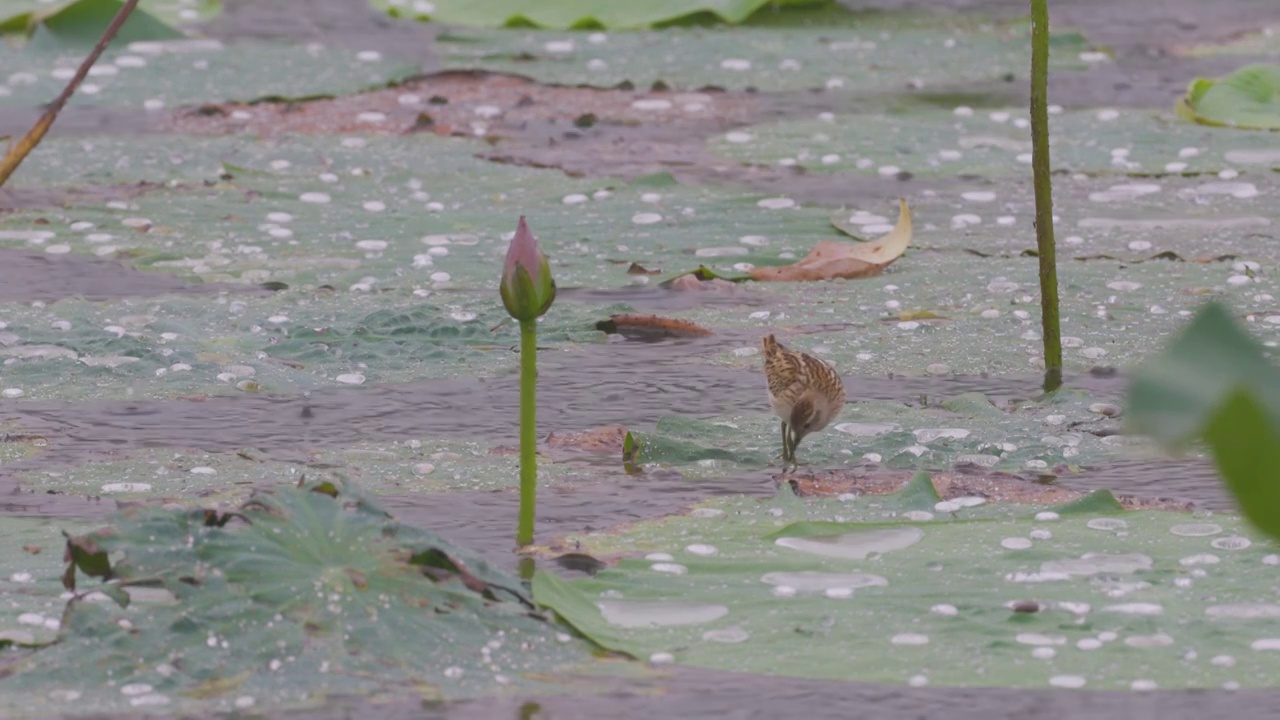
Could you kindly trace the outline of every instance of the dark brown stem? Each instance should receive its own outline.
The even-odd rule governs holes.
[[[60,112],[127,19],[138,3],[138,0],[126,0],[90,53],[81,64],[61,93],[22,139],[13,144],[9,151],[0,162],[0,186],[3,186],[30,152],[39,144],[54,122]]]

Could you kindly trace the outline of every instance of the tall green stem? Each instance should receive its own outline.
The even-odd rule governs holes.
[[[1049,31],[1047,0],[1030,0],[1032,24],[1032,53],[1030,109],[1033,151],[1033,169],[1036,212],[1035,227],[1038,247],[1045,371],[1045,392],[1056,390],[1062,383],[1062,356],[1051,184],[1047,100],[1047,90]]]
[[[521,345],[520,362],[520,502],[517,536],[517,544],[522,548],[533,544],[537,477],[536,454],[536,320],[532,319],[520,322]]]

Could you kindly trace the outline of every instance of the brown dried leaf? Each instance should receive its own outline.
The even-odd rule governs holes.
[[[621,426],[606,426],[580,432],[556,433],[550,434],[547,439],[547,446],[555,448],[564,448],[590,452],[611,453],[618,453],[622,451],[627,430]]]
[[[712,335],[712,331],[688,321],[672,318],[666,318],[653,315],[612,315],[609,320],[601,321],[596,325],[596,329],[609,333],[625,333],[630,331],[647,335],[658,335],[674,337],[700,337]]]
[[[901,255],[909,245],[912,238],[911,213],[905,200],[900,199],[900,216],[893,231],[872,242],[860,243],[831,240],[821,241],[801,260],[791,265],[754,268],[750,273],[752,279],[760,281],[812,281],[838,279],[857,279],[878,275]]]
[[[662,270],[650,270],[635,262],[631,262],[627,270],[627,275],[657,275],[661,274]]]

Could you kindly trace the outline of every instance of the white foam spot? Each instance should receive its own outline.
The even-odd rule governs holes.
[[[327,203],[331,201],[330,195],[322,192],[307,192],[300,195],[299,199],[304,202],[310,203],[321,204]]]
[[[1065,636],[1051,635],[1033,632],[1018,633],[1015,637],[1015,641],[1021,644],[1036,646],[1055,646],[1064,645],[1067,640]]]
[[[1015,537],[1001,539],[1001,546],[1006,549],[1015,550],[1027,549],[1032,547],[1032,542],[1029,538]]]
[[[1209,543],[1213,548],[1221,550],[1240,550],[1249,548],[1253,543],[1247,538],[1239,536],[1225,536],[1227,537],[1216,538]]]
[[[1163,607],[1157,604],[1136,602],[1134,603],[1127,603],[1105,606],[1100,611],[1107,612],[1132,615],[1153,616],[1163,614]]]
[[[1165,647],[1172,645],[1174,642],[1173,638],[1166,634],[1161,633],[1150,635],[1136,635],[1125,638],[1124,643],[1126,646],[1138,648]]]
[[[1264,603],[1241,603],[1235,604],[1214,605],[1206,608],[1205,612],[1209,617],[1218,618],[1240,618],[1255,619],[1259,618],[1274,619],[1280,619],[1280,605]]]
[[[707,641],[731,644],[735,644],[743,642],[750,638],[750,634],[738,626],[731,627],[703,632],[702,639]]]
[[[644,225],[654,224],[662,221],[663,217],[657,213],[641,212],[633,215],[632,220],[633,224]]]
[[[900,633],[893,636],[890,640],[892,644],[900,646],[920,646],[929,644],[929,638],[927,635],[918,633]]]
[[[148,483],[126,482],[120,483],[110,483],[102,486],[101,491],[104,494],[127,493],[137,493],[150,491],[153,486]]]
[[[779,538],[774,542],[780,546],[825,557],[844,559],[864,560],[868,557],[906,548],[918,543],[924,535],[923,531],[913,526],[905,526],[852,532],[834,536],[806,538],[790,537]]]
[[[837,425],[833,428],[840,432],[857,437],[869,437],[899,431],[903,428],[898,425],[890,423],[842,423]]]
[[[797,203],[793,199],[781,197],[776,198],[767,198],[759,200],[756,204],[760,207],[768,209],[783,209],[795,207]]]
[[[363,374],[357,373],[346,373],[344,374],[339,374],[335,379],[335,381],[342,384],[357,385],[363,384],[367,378]]]
[[[722,605],[680,602],[608,600],[596,603],[608,624],[624,628],[642,628],[665,627],[707,623],[728,615],[729,609]]]
[[[1096,530],[1110,532],[1118,532],[1127,530],[1128,526],[1126,521],[1116,518],[1095,518],[1087,521],[1087,527]]]
[[[647,111],[662,111],[671,109],[673,104],[669,101],[664,99],[640,99],[632,102],[631,107],[638,110]]]
[[[1220,563],[1220,558],[1216,555],[1209,553],[1200,553],[1184,557],[1179,560],[1179,563],[1184,566],[1210,565]]]

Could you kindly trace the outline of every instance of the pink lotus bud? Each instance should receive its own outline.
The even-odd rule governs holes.
[[[535,238],[526,225],[525,219],[522,215],[506,256],[500,288],[500,293],[508,313],[516,320],[529,321],[543,315],[551,306],[556,294],[556,287],[551,275],[547,258],[541,251]]]

